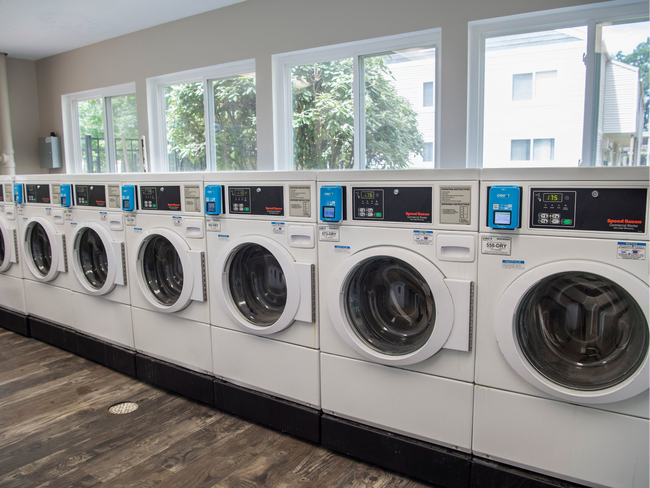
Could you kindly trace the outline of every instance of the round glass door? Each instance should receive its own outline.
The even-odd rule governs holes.
[[[160,235],[155,235],[149,239],[145,246],[142,262],[143,272],[144,278],[146,285],[157,302],[163,305],[168,306],[174,305],[178,300],[181,294],[183,287],[183,267],[180,256],[172,243],[166,238]]]
[[[82,274],[91,287],[98,290],[102,288],[106,282],[109,270],[108,257],[103,241],[96,231],[90,228],[87,228],[83,230],[79,239],[78,252],[78,258]]]
[[[527,361],[544,377],[556,384],[573,390],[592,391],[610,388],[627,380],[644,364],[648,353],[649,341],[648,322],[639,304],[624,288],[611,280],[595,274],[574,271],[558,273],[541,280],[525,294],[516,313],[514,326],[518,344]]]
[[[271,251],[259,244],[251,243],[240,247],[233,255],[228,270],[228,286],[234,304],[247,321],[258,327],[268,327],[276,323],[283,313],[287,302],[287,284],[283,270],[277,259]]]
[[[31,258],[37,272],[44,277],[48,275],[50,272],[52,264],[52,251],[51,244],[46,231],[40,223],[36,222],[30,227],[28,239],[28,244]]]
[[[388,256],[377,256],[362,262],[352,273],[344,289],[344,303],[346,315],[352,329],[359,339],[372,349],[380,353],[394,356],[410,354],[422,348],[429,340],[433,332],[436,315],[436,309],[432,291],[424,278],[413,266],[402,260]]]

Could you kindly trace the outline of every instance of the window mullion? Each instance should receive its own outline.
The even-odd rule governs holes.
[[[362,72],[363,60],[358,56],[353,56],[353,84],[352,82],[353,91],[354,123],[353,140],[353,169],[365,169],[365,143],[362,144],[362,132],[361,127],[363,123],[362,104],[362,97],[363,91],[361,70]]]
[[[168,142],[167,127],[166,119],[165,86],[160,84],[157,88],[158,90],[158,117],[157,117],[159,126],[158,131],[160,135],[157,145],[157,162],[155,156],[150,166],[152,171],[160,171],[169,172]]]
[[[205,132],[206,156],[206,171],[217,171],[215,127],[214,122],[214,90],[212,80],[203,79],[204,93],[204,110]]]
[[[81,143],[79,123],[78,106],[77,100],[72,100],[71,105],[72,136],[74,141],[73,148],[74,162],[76,169],[76,173],[83,173],[83,153],[81,147]]]
[[[116,160],[115,145],[113,125],[112,103],[109,97],[102,97],[102,101],[104,109],[104,122],[105,128],[104,133],[105,143],[106,161],[109,173],[116,173]]]
[[[582,159],[579,166],[592,166],[595,161],[595,155],[594,151],[598,128],[598,119],[600,71],[600,61],[597,57],[596,47],[596,43],[600,38],[595,20],[590,20],[587,25],[587,51],[585,54],[584,61],[586,65],[585,88],[585,100],[583,130],[583,136]]]

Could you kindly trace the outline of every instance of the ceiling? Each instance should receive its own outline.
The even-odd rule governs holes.
[[[9,57],[35,60],[147,28],[245,1],[246,0],[192,0],[188,1],[170,0],[0,0],[0,52],[8,53]]]

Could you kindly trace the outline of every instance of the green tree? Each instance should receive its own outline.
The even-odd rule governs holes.
[[[650,37],[645,41],[637,45],[633,52],[624,56],[620,50],[615,56],[616,60],[639,68],[640,78],[642,82],[644,95],[644,129],[648,131],[648,126],[650,111],[650,75],[649,71],[650,61]]]
[[[107,172],[105,144],[104,124],[103,117],[103,103],[101,98],[91,100],[81,101],[77,103],[77,110],[79,118],[79,124],[84,171],[89,173],[98,172]]]

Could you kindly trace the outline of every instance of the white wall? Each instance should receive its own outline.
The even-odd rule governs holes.
[[[15,153],[14,157],[16,164],[16,174],[41,173],[38,151],[39,123],[39,109],[37,93],[36,67],[35,62],[7,57],[7,76],[13,145]],[[4,146],[0,135],[0,148]]]
[[[273,169],[272,88],[271,55],[279,53],[438,27],[442,28],[441,74],[441,166],[446,167],[465,167],[466,142],[468,21],[594,2],[589,0],[485,0],[478,2],[473,0],[249,0],[239,4],[141,31],[37,61],[36,68],[41,134],[62,133],[61,95],[86,90],[135,81],[138,101],[139,132],[148,136],[145,81],[147,77],[245,59],[255,58],[257,70],[258,162],[260,169]]]

